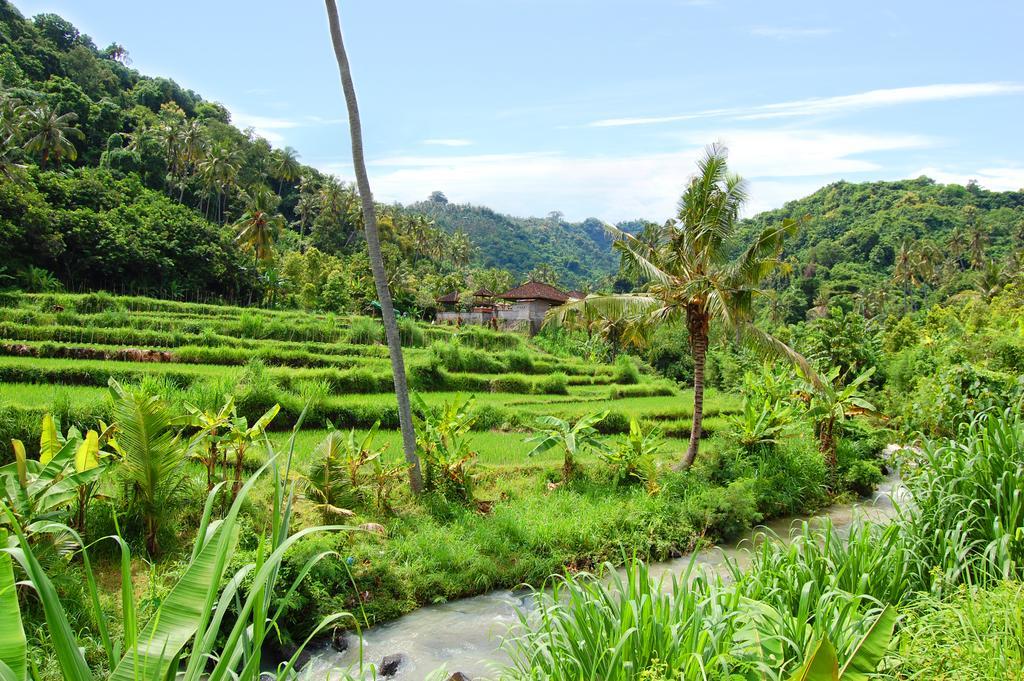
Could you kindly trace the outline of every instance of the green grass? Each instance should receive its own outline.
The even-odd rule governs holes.
[[[85,386],[57,386],[45,384],[15,383],[0,383],[0,404],[8,404],[26,407],[51,407],[55,401],[66,400],[73,402],[99,401],[105,399],[109,391],[105,388]]]

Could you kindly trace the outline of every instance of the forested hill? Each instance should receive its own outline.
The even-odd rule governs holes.
[[[861,183],[836,182],[802,199],[789,202],[781,209],[765,212],[745,221],[744,232],[749,237],[765,226],[788,218],[807,219],[797,234],[787,242],[784,255],[794,267],[790,276],[776,282],[779,289],[780,317],[796,322],[810,308],[837,304],[849,308],[882,308],[886,298],[907,298],[907,305],[938,301],[970,288],[999,288],[1020,265],[1020,254],[1024,246],[1024,191],[994,192],[971,185],[939,184],[926,177],[911,180]]]
[[[539,279],[547,279],[547,271],[553,275],[550,279],[570,288],[582,288],[607,277],[618,269],[618,257],[611,249],[611,240],[602,222],[594,217],[576,224],[565,221],[560,213],[554,212],[545,218],[520,218],[498,213],[486,207],[450,203],[441,192],[435,192],[429,199],[408,206],[408,210],[428,216],[438,226],[449,232],[464,231],[476,248],[475,256],[481,265],[509,270],[519,278],[534,272]]]

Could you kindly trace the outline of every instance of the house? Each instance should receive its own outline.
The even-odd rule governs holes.
[[[459,311],[459,293],[454,291],[436,299],[440,307],[435,319],[437,323],[458,324],[479,324],[507,330],[525,330],[532,334],[538,332],[548,310],[572,299],[586,297],[577,290],[568,295],[555,287],[542,282],[531,281],[498,295],[484,287],[472,292],[473,300],[470,311]]]
[[[498,310],[498,319],[505,321],[505,326],[520,325],[527,326],[531,334],[536,333],[540,328],[547,312],[553,307],[561,305],[569,300],[569,296],[555,287],[545,283],[530,281],[497,296],[497,298],[510,302],[511,307],[507,310]]]

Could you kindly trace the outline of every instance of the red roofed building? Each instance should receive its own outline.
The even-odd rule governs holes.
[[[456,291],[436,299],[442,307],[435,318],[438,323],[459,324],[485,324],[497,328],[526,330],[535,334],[540,328],[548,311],[552,308],[565,303],[574,297],[549,284],[534,281],[529,282],[498,295],[483,287],[473,292],[473,306],[469,312],[458,310],[460,299]],[[497,305],[496,301],[507,301]]]
[[[511,302],[511,309],[499,311],[499,318],[512,323],[526,323],[532,333],[536,333],[540,328],[546,314],[551,308],[563,304],[569,300],[569,296],[555,287],[545,283],[530,281],[497,296],[497,297]]]

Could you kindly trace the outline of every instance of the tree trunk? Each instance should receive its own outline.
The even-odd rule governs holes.
[[[819,449],[823,456],[827,469],[827,473],[830,486],[834,486],[838,465],[834,435],[835,423],[835,419],[829,419],[821,423],[819,430]]]
[[[382,314],[392,367],[404,453],[409,466],[409,483],[414,493],[421,493],[423,485],[419,459],[417,455],[407,380],[397,323],[383,263],[376,215],[363,154],[361,127],[355,90],[345,49],[335,0],[325,0],[333,46],[336,56],[349,118],[354,170],[361,201],[364,225],[371,267]]]
[[[681,466],[684,470],[689,468],[693,463],[697,454],[702,431],[704,388],[704,377],[708,339],[708,320],[703,311],[695,311],[687,310],[689,335],[694,362],[694,393],[693,414],[689,444]]]

